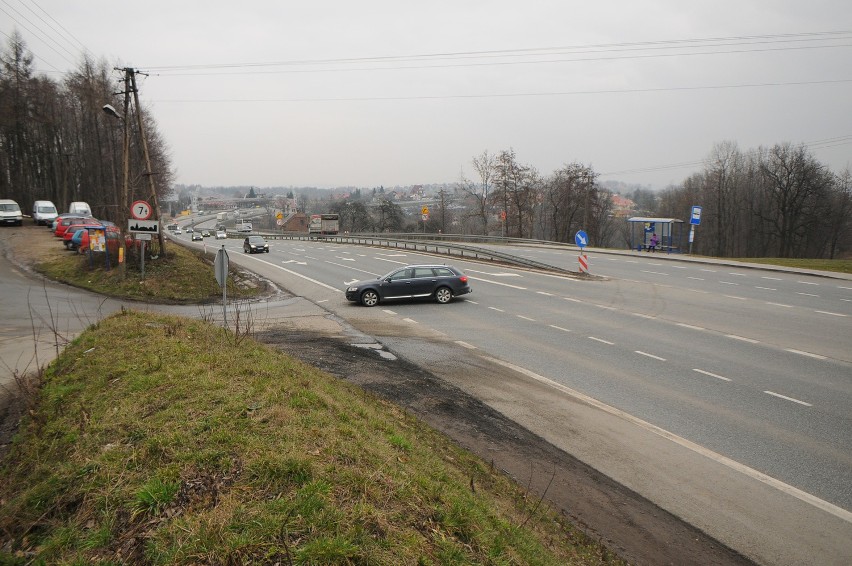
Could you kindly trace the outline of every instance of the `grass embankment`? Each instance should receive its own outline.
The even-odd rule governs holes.
[[[36,265],[36,269],[49,278],[105,295],[141,301],[167,303],[207,302],[222,297],[222,292],[216,281],[213,266],[216,250],[212,249],[206,254],[172,243],[167,249],[167,255],[145,261],[143,279],[137,258],[131,256],[130,261],[124,271],[113,263],[112,268],[107,270],[102,254],[97,262],[92,262],[84,255],[70,253],[48,259]],[[245,298],[257,295],[261,291],[247,275],[232,267],[228,279],[228,297]]]
[[[74,341],[47,371],[42,389],[3,464],[0,491],[0,564],[149,563],[153,564],[250,563],[347,564],[595,564],[618,562],[604,549],[564,524],[557,515],[501,474],[396,407],[272,349],[202,321],[127,311],[95,324]]]
[[[852,260],[846,259],[806,259],[784,258],[736,258],[731,261],[736,261],[752,263],[804,269],[846,273],[852,273]]]

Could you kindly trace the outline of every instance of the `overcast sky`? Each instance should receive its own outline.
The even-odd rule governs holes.
[[[0,0],[0,30],[4,44],[16,27],[36,57],[35,67],[56,79],[77,66],[84,49],[97,58],[150,73],[139,77],[140,95],[170,147],[178,183],[202,185],[368,187],[450,182],[473,177],[472,157],[514,148],[518,160],[547,175],[570,161],[591,165],[603,180],[617,180],[659,188],[678,183],[698,170],[717,142],[735,141],[743,151],[786,142],[807,144],[817,158],[837,173],[852,165],[852,3],[848,0],[683,0],[570,2],[566,0],[331,1],[295,2],[265,0],[120,2],[95,0]]]

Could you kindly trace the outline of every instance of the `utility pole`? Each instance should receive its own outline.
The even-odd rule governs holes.
[[[129,78],[136,108],[136,113],[146,167],[145,175],[147,176],[151,197],[153,200],[154,209],[159,225],[158,236],[160,247],[160,253],[165,255],[166,251],[165,242],[165,238],[163,233],[162,218],[158,201],[146,136],[143,121],[141,107],[139,101],[138,92],[135,75],[138,71],[131,68],[125,68],[125,76]]]

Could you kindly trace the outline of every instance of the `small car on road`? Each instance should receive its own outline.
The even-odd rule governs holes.
[[[193,231],[191,236],[191,240],[194,241],[202,241],[203,237],[201,233],[197,231]]]
[[[215,239],[227,239],[227,232],[224,230],[217,230],[215,235]]]
[[[370,307],[382,301],[394,299],[432,298],[441,304],[449,303],[454,297],[471,293],[472,289],[465,274],[456,268],[445,265],[410,265],[396,269],[385,275],[376,279],[352,282],[346,287],[345,294],[348,300]]]
[[[245,253],[269,253],[269,245],[262,236],[250,236],[245,238],[243,248]]]

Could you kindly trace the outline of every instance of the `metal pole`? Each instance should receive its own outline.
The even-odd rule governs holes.
[[[141,277],[144,281],[145,274],[144,265],[145,259],[146,241],[141,239],[141,256],[140,269]]]

